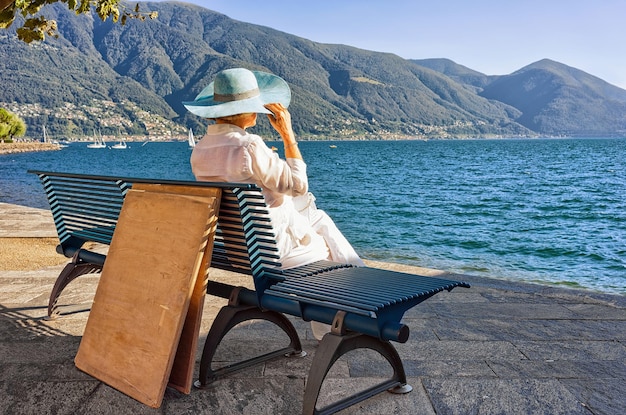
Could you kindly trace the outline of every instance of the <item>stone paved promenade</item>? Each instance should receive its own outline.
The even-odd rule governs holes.
[[[397,345],[414,391],[405,395],[381,394],[340,413],[349,414],[626,414],[626,297],[466,276],[461,276],[473,287],[440,294],[413,309],[405,318],[412,332],[408,343]],[[98,279],[97,275],[83,276],[69,285],[60,300],[63,317],[50,321],[45,319],[48,295],[62,265],[42,269],[0,271],[0,414],[300,414],[307,371],[316,348],[307,323],[294,319],[308,357],[279,359],[220,380],[204,390],[193,390],[189,396],[168,389],[161,407],[157,409],[147,407],[76,369],[73,360],[78,348]],[[373,353],[350,353],[333,367],[322,393],[325,398],[338,396],[374,381],[388,368]],[[53,229],[49,212],[0,204],[0,238],[49,236]],[[235,331],[225,342],[219,358],[226,362],[248,351],[285,340],[266,324],[252,323]],[[201,346],[213,318],[223,300],[207,297],[203,322]],[[370,262],[370,265],[459,278],[437,271]],[[239,278],[222,272],[215,277],[232,280]]]

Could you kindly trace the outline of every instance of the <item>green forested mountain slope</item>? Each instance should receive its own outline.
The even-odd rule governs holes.
[[[492,80],[498,76],[489,76],[461,65],[460,65],[449,59],[441,58],[432,58],[428,59],[416,59],[410,60],[418,65],[426,67],[441,73],[445,75],[456,82],[474,87],[479,90],[492,81]],[[477,89],[473,89],[476,93]]]
[[[70,13],[59,4],[46,8],[46,13],[59,21],[59,37],[38,45],[20,43],[11,32],[0,33],[0,106],[8,104],[30,111],[25,118],[30,129],[36,130],[45,124],[57,134],[78,134],[92,128],[117,129],[127,133],[183,132],[186,127],[200,128],[206,122],[186,112],[180,101],[191,100],[223,68],[238,66],[269,71],[286,78],[293,90],[292,111],[295,129],[300,136],[347,138],[522,136],[550,134],[612,134],[624,129],[626,92],[580,71],[555,62],[543,61],[528,66],[508,76],[487,76],[444,59],[406,60],[392,54],[373,52],[342,45],[320,44],[265,27],[235,21],[220,14],[188,3],[142,3],[142,9],[159,11],[159,19],[142,22],[131,20],[124,26]],[[262,119],[255,132],[269,132],[269,124]]]
[[[523,68],[509,75],[500,77],[485,87],[479,95],[512,105],[523,112],[517,121],[528,128],[542,133],[554,135],[585,135],[620,134],[626,133],[626,91],[584,72],[550,60],[544,59]]]
[[[521,111],[515,120],[529,129],[545,135],[572,135],[576,136],[621,135],[626,134],[626,91],[578,69],[547,59],[533,63],[509,75],[499,76],[487,76],[446,59],[413,60],[414,63],[425,66],[443,73],[461,84],[471,87],[480,96],[510,105]]]

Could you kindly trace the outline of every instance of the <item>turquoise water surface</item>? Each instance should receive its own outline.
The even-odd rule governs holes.
[[[364,258],[409,264],[483,276],[573,286],[626,295],[626,139],[526,139],[522,140],[474,140],[301,142],[300,147],[308,166],[311,190],[316,195],[318,207],[327,211]],[[75,143],[60,151],[0,155],[0,202],[48,208],[38,177],[25,172],[30,169],[140,177],[192,180],[187,143],[152,143],[130,143],[128,150],[86,149],[87,143]]]

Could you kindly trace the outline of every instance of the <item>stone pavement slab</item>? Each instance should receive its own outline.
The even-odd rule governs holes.
[[[57,233],[54,224],[51,212],[46,210],[28,207],[10,204],[0,202],[0,237],[13,237],[17,238],[38,237],[48,237],[57,238]]]
[[[526,308],[527,291],[519,293],[504,281],[498,289],[491,280],[483,285],[479,279],[474,278],[472,289],[439,294],[440,300],[421,304],[407,314],[406,320],[412,331],[409,342],[397,346],[414,391],[406,395],[381,394],[346,410],[341,414],[465,414],[469,413],[626,414],[626,344],[623,330],[626,320],[623,297],[552,288],[545,294],[532,294],[543,312],[504,313],[502,320],[497,318],[504,296],[508,297],[507,308]],[[304,358],[279,359],[236,373],[201,390],[194,389],[189,396],[168,389],[161,409],[151,409],[77,370],[73,364],[99,275],[84,276],[71,283],[60,299],[63,311],[72,313],[55,320],[45,320],[47,297],[61,266],[36,271],[0,273],[0,413],[193,414],[214,413],[283,414],[299,413],[307,374],[316,346],[306,322],[293,320],[309,355]],[[390,370],[381,357],[370,351],[363,353],[351,352],[335,364],[324,385],[322,399],[328,400],[378,380]],[[258,352],[284,341],[283,334],[264,322],[254,322],[238,328],[225,339],[218,358],[221,363],[231,362],[253,351]],[[201,348],[212,320],[224,300],[207,296],[201,336]],[[246,283],[246,278],[219,271],[212,276]],[[455,304],[462,313],[454,315]],[[409,267],[389,265],[407,271]],[[593,321],[591,314],[602,318]]]

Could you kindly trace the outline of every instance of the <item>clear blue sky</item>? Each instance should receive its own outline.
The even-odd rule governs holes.
[[[406,59],[447,58],[488,75],[504,75],[545,57],[582,70],[620,87],[626,89],[626,0],[378,0],[268,0],[188,0],[186,1],[224,14],[236,20],[266,26],[317,42],[348,45],[369,50],[394,53]]]

